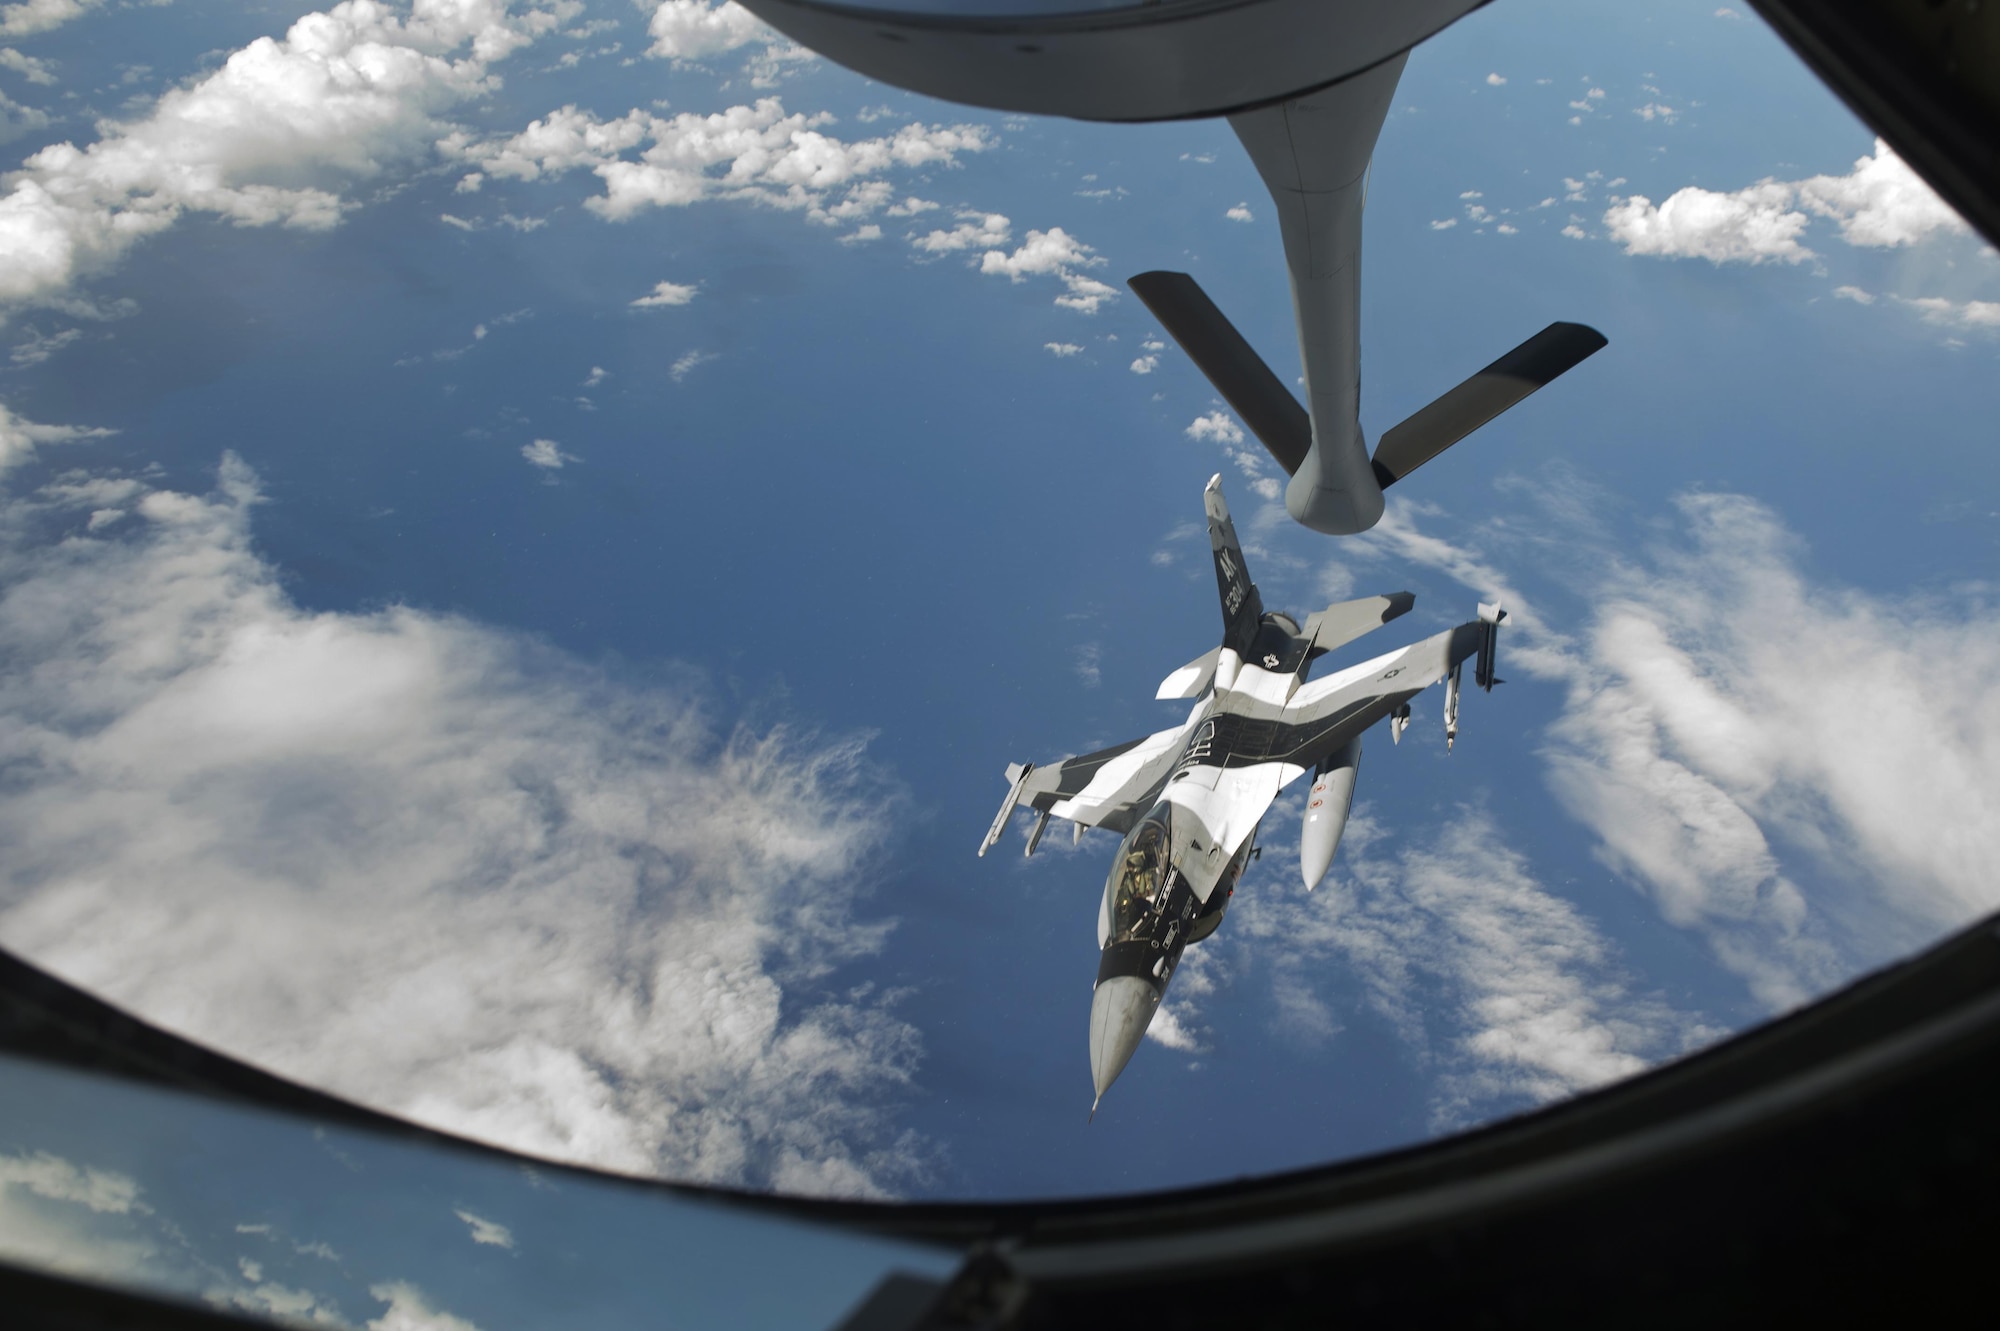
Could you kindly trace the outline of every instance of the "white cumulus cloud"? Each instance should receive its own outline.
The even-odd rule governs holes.
[[[1250,489],[1266,501],[1275,502],[1283,495],[1283,482],[1267,474],[1269,458],[1260,448],[1246,446],[1247,435],[1242,427],[1225,412],[1218,410],[1196,418],[1184,431],[1187,437],[1197,441],[1217,444],[1223,453],[1247,479]]]
[[[1186,436],[1197,441],[1216,442],[1227,445],[1242,444],[1246,434],[1233,418],[1219,410],[1196,418],[1185,430]]]
[[[982,258],[981,271],[990,274],[1001,274],[1018,281],[1027,276],[1059,273],[1071,267],[1104,262],[1092,257],[1089,249],[1059,227],[1054,227],[1045,232],[1031,230],[1025,243],[1010,253],[990,252]]]
[[[101,6],[104,0],[23,0],[0,7],[0,36],[11,37],[34,35],[66,24]]]
[[[1060,227],[1051,227],[1047,231],[1029,230],[1025,243],[1010,252],[989,249],[981,258],[980,272],[1005,276],[1017,283],[1031,276],[1051,276],[1063,282],[1066,293],[1055,298],[1056,305],[1094,315],[1102,304],[1117,297],[1116,289],[1077,270],[1102,264],[1106,261]]]
[[[1615,203],[1602,217],[1613,239],[1624,245],[1627,254],[1705,258],[1714,263],[1780,261],[1794,264],[1815,256],[1800,240],[1814,215],[1836,221],[1842,240],[1856,246],[1890,248],[1912,245],[1936,233],[1966,234],[1968,225],[1878,138],[1873,154],[1859,158],[1846,176],[1821,175],[1790,182],[1768,179],[1734,192],[1716,192],[1689,185],[1677,191],[1656,207],[1647,196],[1635,195]]]
[[[308,611],[293,604],[251,540],[256,480],[231,458],[215,494],[170,493],[124,478],[71,477],[0,507],[0,763],[21,776],[0,798],[0,943],[184,1035],[374,1107],[521,1151],[618,1170],[815,1191],[870,1193],[910,1180],[913,1155],[885,1116],[918,1059],[918,1035],[880,996],[823,978],[880,948],[888,925],[860,917],[856,903],[900,798],[866,764],[860,741],[719,724],[698,682],[625,682],[526,638],[449,615],[396,606],[365,614]],[[88,535],[81,516],[120,486],[138,520]]]
[[[668,281],[657,282],[651,293],[630,301],[631,306],[642,308],[669,307],[683,306],[689,303],[697,293],[698,288],[691,285],[678,284]]]
[[[1146,1038],[1181,1053],[1202,1053],[1202,1045],[1189,1026],[1180,1019],[1181,1004],[1165,1002],[1155,1013],[1145,1033]]]
[[[1936,232],[1967,234],[1970,227],[1882,140],[1876,139],[1874,154],[1857,159],[1847,176],[1818,175],[1796,184],[1800,203],[1814,213],[1837,221],[1842,239],[1856,246],[1891,248],[1913,244]]]
[[[958,224],[949,230],[935,229],[921,236],[911,236],[911,246],[927,253],[940,254],[976,249],[982,250],[1007,243],[1011,238],[1011,221],[1005,215],[994,213],[961,212],[958,216]]]
[[[1657,207],[1645,195],[1634,195],[1610,207],[1602,217],[1613,239],[1622,244],[1627,254],[1703,258],[1713,263],[1779,261],[1796,264],[1814,256],[1798,239],[1811,220],[1794,206],[1794,189],[1788,184],[1768,181],[1729,194],[1689,186],[1676,191]]]
[[[1898,297],[1899,302],[1917,311],[1929,322],[1943,326],[1980,331],[2000,331],[2000,302],[1980,301],[1976,300],[1957,302],[1940,297],[1906,298]]]
[[[654,41],[647,54],[660,58],[679,60],[694,60],[731,51],[751,43],[776,39],[773,32],[737,3],[708,4],[701,0],[662,0],[648,22],[648,34]]]
[[[983,126],[910,124],[887,136],[847,142],[822,132],[831,115],[788,113],[776,97],[706,115],[683,113],[667,119],[638,109],[607,121],[568,105],[506,138],[481,141],[464,134],[446,138],[443,148],[472,167],[482,182],[492,178],[534,181],[588,168],[604,182],[605,192],[586,201],[586,208],[609,220],[625,220],[653,207],[678,207],[715,199],[738,199],[801,212],[829,226],[862,219],[891,205],[894,194],[880,175],[891,170],[954,165],[959,153],[984,151],[995,141]]]
[[[814,53],[782,36],[733,1],[714,5],[700,0],[660,0],[649,21],[648,32],[653,41],[646,55],[678,64],[724,54],[752,44],[761,47],[745,67],[754,87],[768,87],[776,83],[788,67],[814,60]]]
[[[535,467],[552,470],[561,469],[567,462],[579,460],[562,450],[553,440],[537,439],[520,449],[522,457]]]
[[[1084,349],[1081,345],[1072,343],[1049,342],[1044,344],[1044,348],[1058,358],[1069,358],[1081,353]]]
[[[415,0],[406,18],[371,0],[351,0],[298,20],[282,39],[262,38],[237,51],[213,74],[167,93],[139,120],[103,123],[98,141],[81,148],[67,141],[42,149],[7,179],[8,192],[0,201],[0,304],[60,302],[74,281],[112,265],[140,239],[169,227],[187,211],[206,212],[245,226],[333,227],[348,205],[335,190],[340,183],[375,176],[392,163],[423,156],[440,130],[439,113],[492,87],[488,66],[557,23],[548,11],[510,12],[505,0]]]
[[[46,86],[55,84],[57,80],[47,62],[29,56],[12,47],[0,48],[0,68],[7,68],[22,75],[30,83]]]

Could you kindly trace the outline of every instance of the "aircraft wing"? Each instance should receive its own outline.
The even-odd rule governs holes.
[[[1477,654],[1490,626],[1478,619],[1313,681],[1299,688],[1284,712],[1269,757],[1310,769],[1325,755],[1387,716],[1417,693],[1445,679],[1456,666]]]
[[[1017,803],[1088,827],[1102,827],[1122,834],[1153,805],[1184,745],[1185,739],[1194,717],[1178,725],[1132,741],[1046,765],[1009,768],[1010,792],[979,851],[982,855],[998,841]]]

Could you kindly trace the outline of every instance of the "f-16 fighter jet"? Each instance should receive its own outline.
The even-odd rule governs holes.
[[[1219,925],[1255,846],[1258,826],[1280,791],[1310,770],[1314,774],[1302,831],[1301,862],[1306,889],[1317,887],[1334,858],[1351,804],[1364,731],[1385,718],[1399,741],[1415,694],[1444,681],[1447,746],[1457,731],[1461,665],[1475,658],[1474,683],[1491,691],[1501,608],[1480,604],[1476,620],[1309,682],[1311,662],[1410,610],[1414,596],[1400,593],[1339,603],[1298,622],[1281,612],[1267,612],[1247,570],[1217,476],[1207,482],[1204,499],[1224,622],[1222,644],[1169,675],[1156,692],[1159,699],[1197,699],[1185,722],[1147,737],[1045,766],[1008,766],[1008,793],[979,851],[982,856],[1000,839],[1015,809],[1023,804],[1039,813],[1025,850],[1032,856],[1052,818],[1069,819],[1078,840],[1087,826],[1123,833],[1100,904],[1097,926],[1101,955],[1092,1006],[1089,1044],[1096,1103],[1129,1062],[1152,1019],[1186,947],[1207,938]]]
[[[741,0],[742,5],[797,41],[874,79],[932,96],[1014,112],[1130,122],[1226,117],[1272,195],[1288,267],[1306,399],[1303,406],[1188,274],[1155,270],[1131,278],[1129,284],[1290,476],[1286,510],[1303,525],[1326,534],[1353,534],[1373,527],[1384,511],[1383,490],[1607,344],[1603,335],[1580,323],[1554,322],[1379,437],[1372,455],[1360,424],[1360,278],[1363,211],[1374,149],[1411,48],[1480,6],[1485,0],[892,0]]]

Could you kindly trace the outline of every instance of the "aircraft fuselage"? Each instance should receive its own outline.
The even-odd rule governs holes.
[[[1257,829],[1283,788],[1312,771],[1315,775],[1302,824],[1300,864],[1306,890],[1314,889],[1336,854],[1353,791],[1363,731],[1386,718],[1399,737],[1416,693],[1443,681],[1447,744],[1456,732],[1460,665],[1477,656],[1476,684],[1490,686],[1499,607],[1482,606],[1477,619],[1308,682],[1312,661],[1406,612],[1415,598],[1403,592],[1329,605],[1300,624],[1284,613],[1267,612],[1247,570],[1217,476],[1203,493],[1224,629],[1221,645],[1168,675],[1154,695],[1161,700],[1196,699],[1183,722],[1139,739],[1042,766],[1009,764],[1009,792],[979,848],[983,856],[1001,837],[1018,807],[1039,815],[1024,849],[1031,856],[1052,818],[1122,834],[1098,906],[1099,961],[1090,1020],[1090,1059],[1099,1098],[1124,1069],[1149,1028],[1188,946],[1200,942],[1219,925],[1256,846]]]

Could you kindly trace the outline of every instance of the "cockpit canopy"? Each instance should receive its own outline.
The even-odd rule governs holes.
[[[1106,888],[1107,943],[1127,941],[1138,935],[1150,916],[1164,907],[1166,882],[1170,868],[1170,840],[1167,810],[1158,808],[1141,820],[1124,839],[1114,860]]]
[[[1117,851],[1107,882],[1099,920],[1099,946],[1162,937],[1173,871],[1172,805],[1160,804],[1131,829]],[[1256,837],[1253,831],[1236,850],[1194,914],[1192,930],[1184,936],[1187,942],[1197,942],[1212,933],[1248,863]]]

